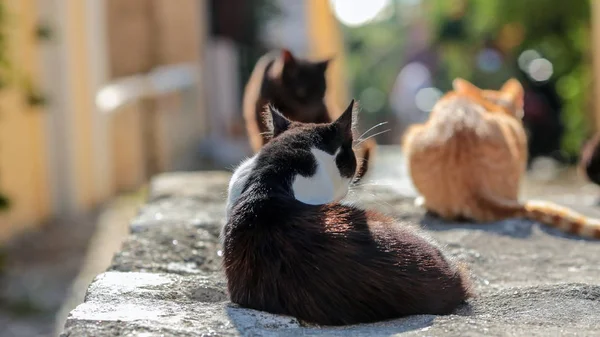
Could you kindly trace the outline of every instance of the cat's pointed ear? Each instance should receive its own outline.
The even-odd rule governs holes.
[[[281,57],[283,61],[284,65],[290,65],[295,64],[296,61],[294,56],[291,52],[290,50],[284,48],[281,52]]]
[[[517,107],[522,108],[524,99],[524,89],[522,85],[518,80],[512,78],[505,82],[500,91],[501,91],[505,98],[511,100]]]
[[[329,59],[316,63],[316,65],[319,70],[320,71],[324,73],[327,70],[328,66],[332,59]]]
[[[337,127],[343,134],[346,138],[352,139],[354,127],[357,121],[358,104],[353,98],[349,105],[346,109],[338,118],[334,123]]]
[[[454,79],[452,84],[454,91],[458,92],[467,93],[476,93],[480,91],[480,89],[468,81],[464,79],[460,78],[455,78],[457,79]]]
[[[272,104],[268,104],[265,108],[265,110],[263,114],[263,118],[267,127],[273,138],[277,136],[285,131],[290,127],[291,121],[278,111]]]
[[[513,112],[519,119],[523,118],[524,114],[524,97],[525,93],[522,85],[517,79],[511,78],[504,84],[500,90],[500,94],[503,100],[508,103],[511,107]]]

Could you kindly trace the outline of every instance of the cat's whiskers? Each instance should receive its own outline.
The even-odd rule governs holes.
[[[353,148],[354,149],[360,145],[364,142],[378,135],[391,131],[391,129],[387,129],[382,131],[371,135],[366,138],[362,139],[357,139],[360,141],[354,145]]]
[[[373,130],[378,127],[379,127],[388,123],[387,120],[386,122],[382,122],[378,124],[377,124],[370,128],[362,134],[357,138],[359,140],[369,132]]]

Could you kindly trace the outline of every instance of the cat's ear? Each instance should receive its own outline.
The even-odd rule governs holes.
[[[510,100],[518,108],[523,108],[524,98],[524,89],[522,85],[517,79],[511,78],[504,84],[500,90],[505,98]]]
[[[472,93],[472,94],[480,92],[480,89],[468,81],[464,79],[460,78],[455,78],[457,79],[454,79],[452,84],[454,91],[461,93]]]
[[[288,65],[292,65],[296,63],[295,57],[294,56],[291,52],[290,50],[284,48],[281,52],[281,57],[283,61],[283,64],[287,66]]]
[[[327,71],[328,66],[331,61],[331,59],[329,59],[316,63],[317,70],[318,68],[320,72],[325,73],[326,69]]]
[[[524,115],[524,97],[525,93],[522,85],[517,79],[511,78],[504,84],[500,90],[500,93],[503,100],[509,102],[513,112],[517,118],[521,119]]]
[[[267,127],[273,138],[277,136],[285,131],[290,127],[291,121],[278,111],[272,104],[268,104],[265,108],[265,110],[263,114],[263,118]]]
[[[358,106],[357,102],[353,99],[349,105],[343,113],[339,116],[337,120],[333,123],[347,139],[352,140],[354,127],[356,125],[357,119]]]

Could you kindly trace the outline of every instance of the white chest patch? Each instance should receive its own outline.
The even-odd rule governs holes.
[[[298,175],[293,179],[292,188],[294,195],[297,200],[307,204],[316,205],[320,205],[339,201],[346,196],[351,179],[347,178],[341,176],[336,164],[335,159],[340,149],[333,155],[316,148],[312,148],[311,152],[315,158],[317,163],[317,168],[315,174],[309,177]]]

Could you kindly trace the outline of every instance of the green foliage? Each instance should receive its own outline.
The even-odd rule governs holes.
[[[351,84],[350,91],[361,103],[362,111],[360,121],[364,126],[376,124],[387,119],[392,112],[389,106],[387,97],[401,68],[404,51],[404,39],[406,27],[397,23],[396,18],[393,14],[389,18],[360,27],[342,27],[347,51],[346,61],[348,79]],[[369,104],[368,94],[376,102]]]
[[[534,49],[538,51],[553,64],[553,78],[557,84],[557,89],[563,103],[562,117],[566,128],[562,142],[563,150],[573,155],[577,154],[588,132],[586,115],[591,85],[591,67],[588,57],[591,45],[590,28],[590,0],[555,1],[551,0],[472,0],[462,1],[440,0],[429,0],[428,4],[431,11],[432,22],[439,33],[439,42],[442,48],[443,63],[447,67],[450,78],[459,76],[469,79],[482,86],[489,87],[498,87],[500,83],[517,73],[516,59],[523,50]],[[476,61],[475,57],[486,41],[496,42],[501,36],[502,29],[509,25],[520,26],[523,30],[523,38],[521,43],[514,47],[504,51],[509,62],[494,76],[483,74],[473,65]],[[466,4],[464,15],[457,14],[456,7],[462,3]]]

